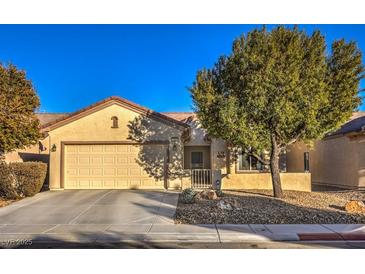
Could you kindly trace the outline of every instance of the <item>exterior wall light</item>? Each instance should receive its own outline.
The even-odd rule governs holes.
[[[56,148],[56,144],[53,144],[51,148],[51,152],[56,152],[57,146]]]
[[[178,141],[178,137],[171,137],[172,149],[173,151],[177,151]]]

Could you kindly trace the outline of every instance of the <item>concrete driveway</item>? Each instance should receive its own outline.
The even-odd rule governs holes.
[[[131,190],[67,190],[63,191],[50,191],[41,193],[33,197],[22,200],[0,209],[0,233],[3,239],[7,235],[14,240],[14,235],[19,234],[25,236],[28,234],[68,234],[76,233],[79,237],[83,235],[97,234],[102,232],[115,233],[145,233],[149,231],[154,224],[169,225],[173,224],[173,219],[176,209],[178,198],[178,192]]]

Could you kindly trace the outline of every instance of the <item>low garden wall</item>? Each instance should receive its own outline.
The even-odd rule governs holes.
[[[222,189],[229,189],[233,190],[244,189],[272,189],[271,173],[241,173],[239,174],[230,174],[223,176],[222,181]],[[294,173],[288,172],[286,173],[280,173],[282,187],[284,190],[311,191],[311,173]]]

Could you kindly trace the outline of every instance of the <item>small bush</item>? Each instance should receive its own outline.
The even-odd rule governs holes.
[[[189,204],[190,204],[194,203],[195,199],[194,198],[196,194],[196,193],[193,189],[189,188],[188,188],[182,191],[180,198],[182,203]]]
[[[0,197],[3,197],[9,199],[15,199],[19,197],[19,196],[16,191],[17,186],[16,188],[14,177],[11,173],[11,171],[9,165],[1,161],[0,162]]]
[[[0,194],[4,197],[11,199],[22,197],[33,196],[38,193],[41,189],[45,180],[46,175],[47,171],[47,166],[45,163],[37,162],[21,162],[17,163],[12,163],[8,164],[2,163],[0,169]]]

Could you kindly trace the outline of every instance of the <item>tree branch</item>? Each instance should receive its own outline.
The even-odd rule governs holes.
[[[270,164],[269,161],[267,161],[257,154],[251,151],[249,151],[245,150],[245,153],[250,156],[254,157],[260,162],[265,165],[269,165]]]

